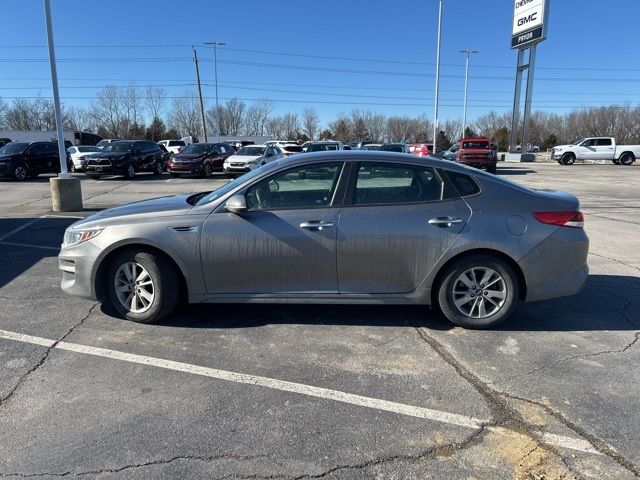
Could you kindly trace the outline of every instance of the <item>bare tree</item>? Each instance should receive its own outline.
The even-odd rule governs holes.
[[[370,111],[366,111],[362,117],[369,137],[367,140],[375,142],[382,142],[386,134],[386,123],[387,121],[384,115],[380,114]]]
[[[244,130],[247,135],[264,135],[266,131],[266,126],[269,116],[274,108],[273,102],[265,99],[266,100],[259,100],[248,108],[245,117],[245,126]]]
[[[160,119],[165,104],[167,93],[164,88],[147,85],[145,92],[145,105],[148,113],[151,120],[156,119]]]
[[[286,136],[284,121],[282,117],[274,117],[269,119],[266,123],[265,132],[269,135],[277,139],[284,139]]]
[[[445,121],[442,129],[445,133],[448,138],[453,142],[457,142],[461,139],[463,134],[462,123],[463,123],[461,119],[451,120],[452,119]],[[469,125],[471,128],[472,126],[470,123]]]
[[[64,116],[64,128],[73,131],[93,131],[95,123],[91,115],[88,110],[82,107],[72,107],[64,108],[63,118]]]
[[[311,140],[313,140],[318,132],[320,124],[320,119],[315,109],[310,107],[304,109],[302,113],[301,124],[302,129],[302,133],[307,136]]]
[[[348,142],[352,138],[351,123],[350,118],[343,113],[340,113],[334,121],[329,124],[329,130],[334,134],[334,139],[340,141],[344,143]]]
[[[117,137],[123,137],[126,133],[127,127],[125,119],[125,112],[119,87],[110,85],[105,87],[96,93],[96,100],[91,104],[90,113],[99,129],[109,136]]]
[[[299,136],[300,126],[298,115],[294,113],[288,113],[283,116],[284,139],[295,139]]]
[[[171,112],[169,116],[169,126],[174,129],[182,135],[187,136],[200,136],[201,132],[201,122],[198,96],[193,92],[186,91],[181,97],[174,99]]]

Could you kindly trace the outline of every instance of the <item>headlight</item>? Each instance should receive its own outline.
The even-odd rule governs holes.
[[[258,160],[251,160],[246,162],[247,165],[255,165],[259,163]]]
[[[71,247],[96,237],[98,235],[104,230],[104,227],[96,227],[92,228],[69,228],[65,231],[63,243],[62,248]]]

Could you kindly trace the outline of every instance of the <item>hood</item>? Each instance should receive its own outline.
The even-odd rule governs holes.
[[[259,159],[263,157],[263,155],[234,155],[229,157],[228,156],[227,162],[243,162],[245,163],[250,161]]]
[[[94,152],[87,155],[86,156],[87,159],[95,158],[96,159],[108,159],[122,157],[129,154],[129,152]]]
[[[180,195],[163,197],[136,202],[113,208],[104,210],[91,215],[73,225],[74,227],[83,226],[94,226],[117,223],[124,221],[134,220],[140,218],[159,217],[178,216],[186,214],[192,207],[186,200],[193,194],[182,194]]]
[[[555,149],[566,149],[574,146],[575,145],[566,144],[564,145],[559,145],[552,147]]]

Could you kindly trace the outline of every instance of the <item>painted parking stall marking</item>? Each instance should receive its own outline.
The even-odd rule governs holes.
[[[369,397],[331,389],[265,377],[228,371],[164,359],[97,347],[55,340],[8,331],[0,330],[0,338],[61,350],[177,371],[231,382],[256,386],[314,397],[417,418],[473,429],[479,429],[489,421],[468,416]],[[587,453],[600,454],[587,440],[546,433],[541,436],[541,440],[550,445],[566,448]],[[506,434],[507,430],[501,427],[487,427],[498,434]]]

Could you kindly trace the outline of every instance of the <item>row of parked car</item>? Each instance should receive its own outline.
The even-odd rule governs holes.
[[[187,144],[181,140],[163,140],[159,142],[139,140],[102,139],[96,146],[66,145],[67,167],[70,172],[83,172],[91,178],[97,179],[103,175],[119,175],[132,180],[137,173],[144,172],[160,175],[167,170],[172,177],[193,174],[208,178],[215,173],[240,174],[253,170],[267,163],[287,156],[309,152],[349,150],[376,150],[426,156],[433,154],[433,145],[425,143],[384,143],[354,142],[347,144],[331,140],[306,142],[301,145],[293,141],[269,141],[262,145],[255,145],[250,142],[224,143],[201,143]],[[59,173],[60,167],[57,142],[10,142],[0,149],[0,176],[9,177],[19,181],[45,173]],[[486,169],[491,172],[495,172],[497,153],[495,145],[488,138],[464,139],[445,152],[435,156]]]

